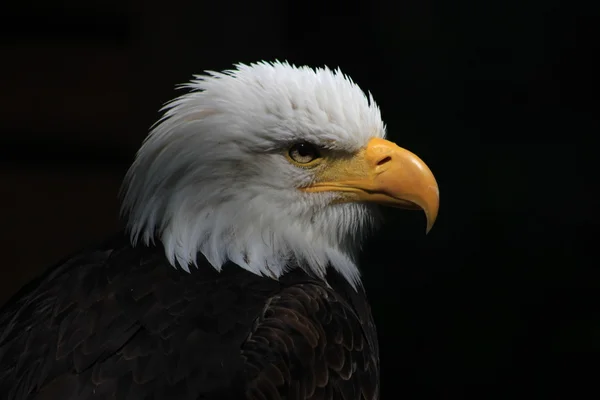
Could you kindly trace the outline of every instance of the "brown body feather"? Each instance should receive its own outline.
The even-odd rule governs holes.
[[[0,393],[5,400],[164,399],[212,399],[294,400],[317,399],[374,400],[379,397],[379,361],[376,333],[363,289],[355,291],[339,276],[333,273],[328,276],[329,285],[296,269],[278,281],[257,276],[233,265],[226,265],[219,274],[204,261],[189,274],[169,266],[160,247],[131,248],[120,236],[98,250],[82,253],[55,267],[17,294],[0,312]]]

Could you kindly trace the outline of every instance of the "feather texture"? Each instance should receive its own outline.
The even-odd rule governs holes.
[[[287,273],[290,258],[312,273],[323,277],[327,266],[333,267],[353,285],[359,285],[360,275],[354,260],[364,233],[374,222],[370,208],[363,204],[331,204],[339,194],[331,193],[308,194],[297,190],[315,180],[314,172],[291,164],[285,157],[290,146],[297,142],[309,142],[332,151],[340,157],[346,157],[363,148],[372,137],[385,137],[385,129],[379,109],[373,100],[340,71],[319,68],[297,67],[277,62],[239,65],[234,70],[198,76],[183,88],[191,90],[169,103],[161,120],[155,125],[142,146],[123,183],[123,213],[127,216],[133,242],[151,243],[157,238],[163,243],[169,263],[186,271],[195,264],[199,251],[217,271],[228,261],[256,274],[278,278]]]
[[[297,269],[278,281],[258,276],[234,265],[225,265],[220,273],[205,265],[189,274],[169,267],[161,247],[134,249],[121,237],[100,249],[78,255],[52,269],[33,285],[25,289],[3,308],[0,317],[0,392],[5,400],[170,399],[340,399],[373,400],[378,398],[379,369],[376,336],[364,292],[356,291],[334,271],[329,279],[331,287]]]

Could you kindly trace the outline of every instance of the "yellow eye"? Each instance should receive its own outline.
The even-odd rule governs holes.
[[[320,157],[319,151],[316,147],[309,143],[302,142],[293,145],[289,151],[289,155],[292,160],[300,164],[306,164],[311,162]]]

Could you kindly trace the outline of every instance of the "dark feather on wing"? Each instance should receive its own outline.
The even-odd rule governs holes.
[[[346,399],[378,399],[379,369],[376,336],[364,292],[355,291],[334,272],[328,279],[331,287],[297,269],[278,281],[254,275],[234,265],[226,265],[219,274],[203,260],[190,274],[168,265],[161,247],[132,247],[120,236],[99,249],[82,253],[59,264],[22,290],[0,310],[0,392],[6,400],[159,399]]]

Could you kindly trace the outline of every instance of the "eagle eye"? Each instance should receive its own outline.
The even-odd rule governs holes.
[[[289,155],[292,160],[300,164],[306,164],[311,162],[320,157],[318,149],[313,145],[309,143],[305,142],[301,142],[293,145],[289,151]]]

